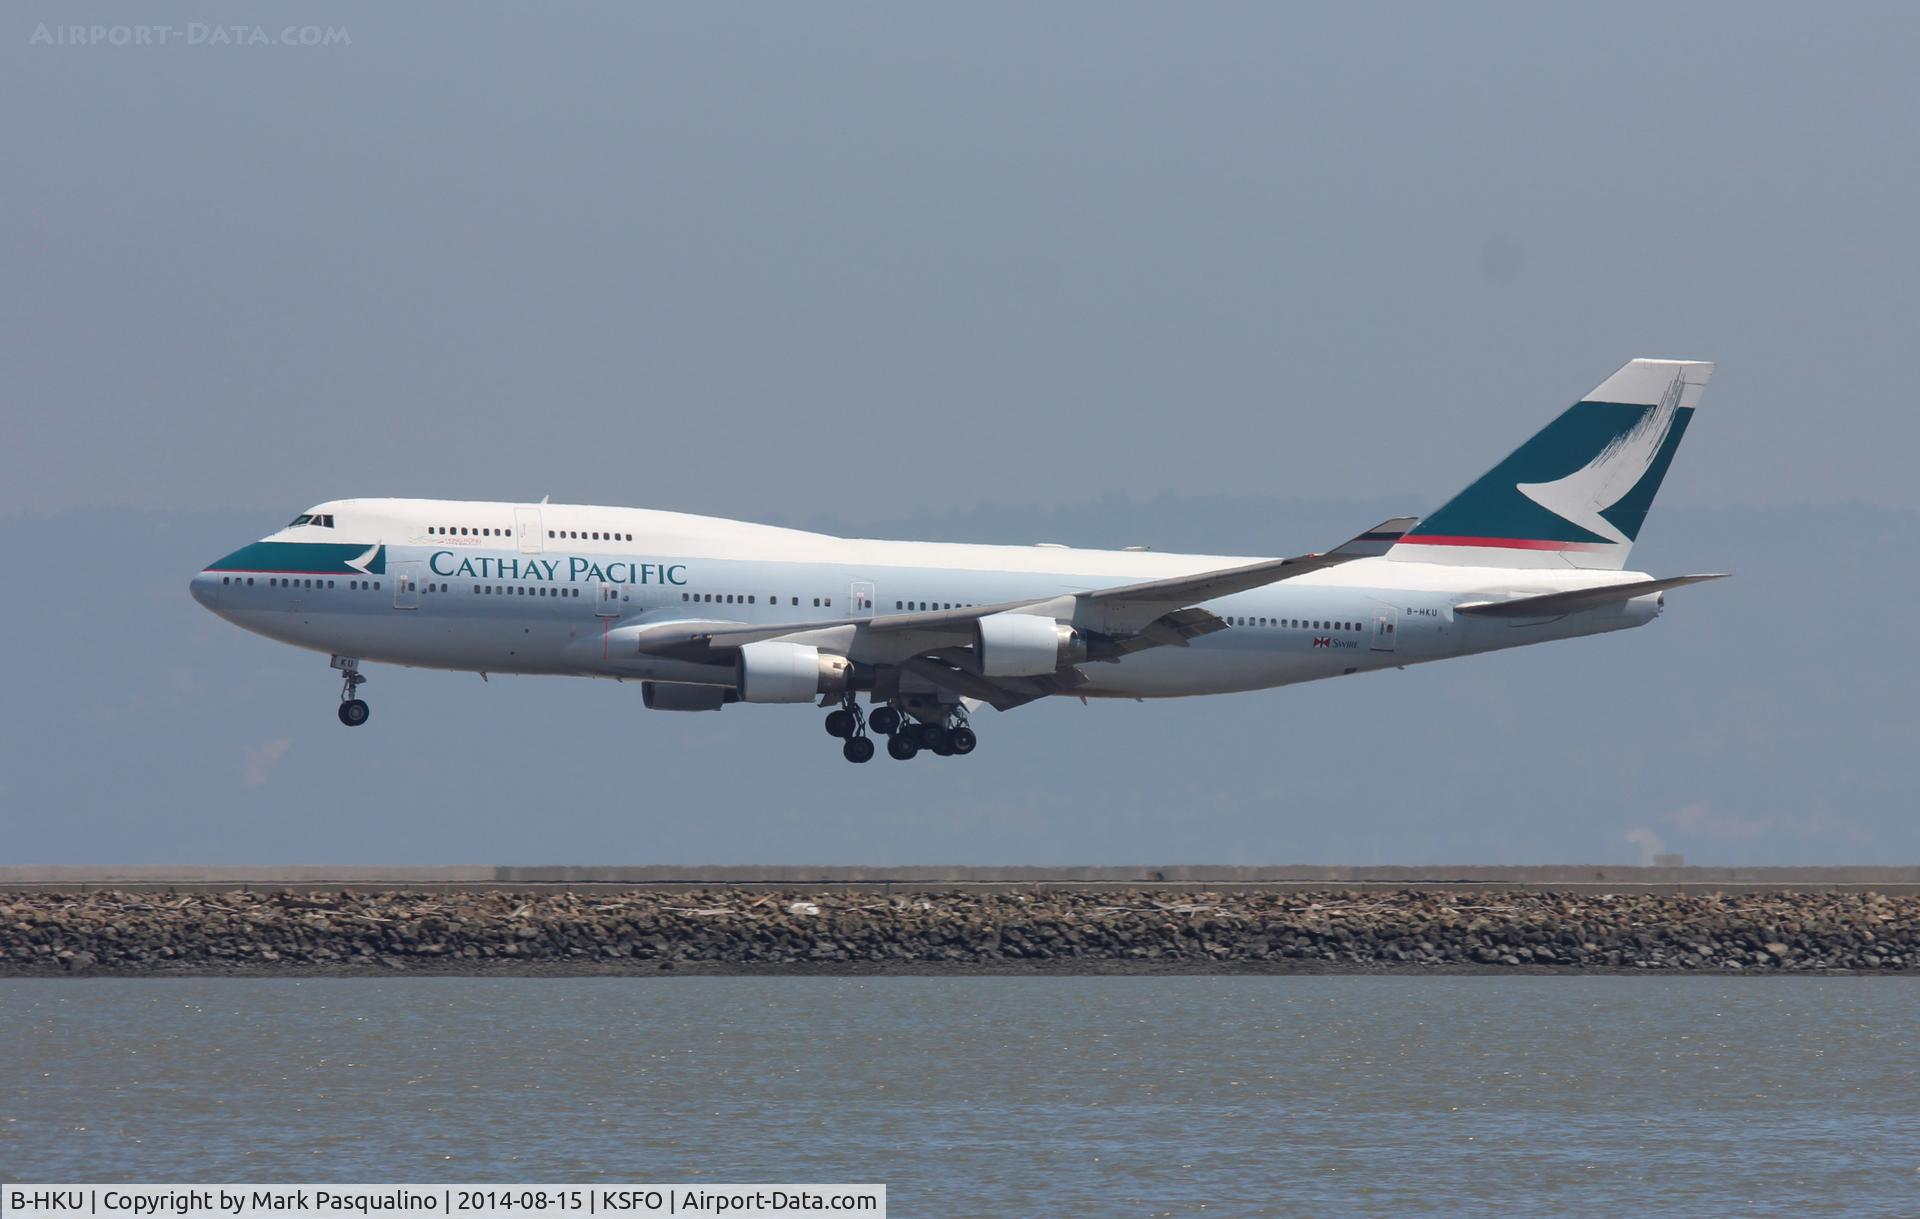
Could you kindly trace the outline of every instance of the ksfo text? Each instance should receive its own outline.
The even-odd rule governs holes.
[[[613,1190],[595,1191],[598,1210],[616,1212],[717,1214],[832,1210],[839,1212],[868,1210],[870,1203],[861,1196],[828,1197],[820,1194],[763,1189],[752,1192],[730,1191],[722,1193],[707,1190],[688,1189],[684,1190]]]
[[[855,1198],[831,1199],[820,1194],[772,1189],[714,1191],[710,1189],[664,1188],[535,1191],[515,1190],[454,1190],[452,1204],[453,1214],[503,1210],[568,1211],[651,1214],[666,1213],[725,1214],[742,1211],[794,1211],[825,1210],[837,1206],[861,1209],[864,1205]]]

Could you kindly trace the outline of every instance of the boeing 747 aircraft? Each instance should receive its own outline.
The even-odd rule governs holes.
[[[414,499],[345,499],[311,507],[283,529],[221,558],[191,580],[192,596],[220,617],[270,638],[330,655],[343,680],[337,717],[349,727],[367,722],[362,661],[488,673],[556,674],[638,680],[648,709],[711,712],[732,703],[816,703],[849,762],[869,762],[881,734],[893,759],[971,754],[978,743],[968,713],[985,704],[1004,711],[1044,697],[1159,698],[1255,690],[1641,626],[1662,613],[1665,591],[1719,575],[1652,576],[1622,569],[1713,370],[1706,362],[1634,359],[1427,519],[1392,518],[1325,552],[1269,559],[1037,546],[969,545],[851,539],[716,518],[634,508]]]

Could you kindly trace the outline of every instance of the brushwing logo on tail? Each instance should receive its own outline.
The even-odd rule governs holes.
[[[1612,440],[1587,465],[1559,479],[1541,483],[1516,483],[1516,489],[1530,500],[1570,523],[1615,543],[1630,544],[1632,539],[1603,515],[1637,486],[1663,449],[1674,426],[1684,388],[1684,371],[1677,371],[1658,403],[1625,432]]]

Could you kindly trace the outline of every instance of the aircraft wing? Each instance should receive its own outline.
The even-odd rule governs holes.
[[[1249,590],[1357,559],[1384,555],[1418,520],[1411,517],[1391,518],[1330,551],[1274,560],[1079,594],[1081,605],[1096,610],[1107,630],[1141,630],[1171,608],[1183,607]],[[1085,616],[1076,614],[1076,625]]]
[[[1730,573],[1711,573],[1647,580],[1499,601],[1470,602],[1456,606],[1456,613],[1487,617],[1555,617],[1692,584],[1724,578]]]
[[[670,621],[643,628],[636,640],[641,653],[707,663],[726,663],[741,645],[774,640],[823,643],[838,652],[854,648],[855,636],[863,637],[859,651],[911,670],[913,660],[973,676],[978,693],[947,683],[960,692],[1000,705],[984,691],[987,684],[1016,685],[1013,679],[999,678],[990,683],[969,669],[967,661],[978,620],[996,614],[1014,612],[1046,614],[1090,633],[1093,659],[1115,661],[1132,652],[1155,646],[1184,646],[1193,638],[1226,628],[1224,622],[1197,603],[1259,587],[1360,558],[1382,555],[1415,523],[1414,518],[1392,518],[1331,551],[1104,589],[955,609],[765,625],[697,620]],[[1068,680],[1069,670],[1047,679],[1021,679],[1037,685],[1030,698],[1063,691],[1049,684]]]

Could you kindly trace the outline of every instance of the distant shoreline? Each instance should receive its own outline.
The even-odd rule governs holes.
[[[0,892],[218,892],[481,892],[493,890],[599,893],[645,889],[664,893],[707,889],[845,891],[900,893],[1129,890],[1311,892],[1334,890],[1530,890],[1597,893],[1848,892],[1920,893],[1920,865],[1884,864],[1765,866],[1555,864],[1501,865],[1144,864],[1134,865],[702,865],[113,865],[0,865]]]

